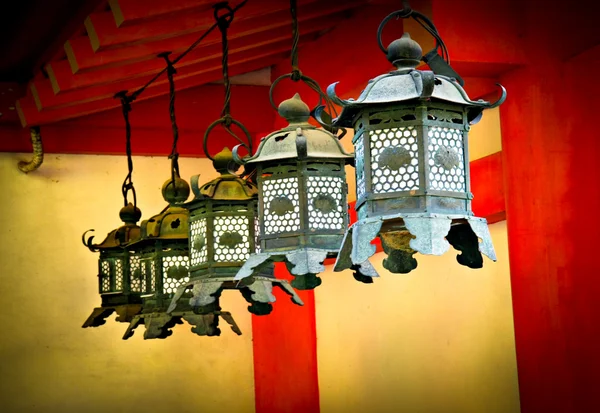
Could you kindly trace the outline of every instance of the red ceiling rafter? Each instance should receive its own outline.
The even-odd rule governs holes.
[[[109,5],[117,27],[126,26],[154,19],[165,18],[177,18],[180,14],[207,10],[215,4],[215,0],[179,0],[175,1],[153,0],[108,0]]]

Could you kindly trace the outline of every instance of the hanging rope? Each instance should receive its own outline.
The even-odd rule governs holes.
[[[214,6],[214,16],[217,26],[221,32],[222,48],[222,69],[225,92],[224,104],[221,113],[221,117],[208,126],[204,136],[203,145],[204,153],[210,160],[214,160],[208,149],[208,137],[213,128],[219,124],[251,154],[253,151],[252,139],[250,134],[243,124],[232,117],[230,112],[231,86],[228,69],[228,55],[229,51],[228,42],[228,29],[234,18],[236,8],[232,9],[225,1]],[[247,138],[246,142],[237,136],[231,129],[231,125],[236,125],[243,131]]]
[[[122,111],[125,122],[126,138],[126,153],[127,157],[128,173],[122,185],[122,192],[124,200],[124,206],[127,206],[128,202],[128,192],[131,191],[133,195],[133,204],[135,208],[137,204],[136,194],[132,179],[133,167],[131,144],[131,128],[129,118],[129,113],[131,110],[131,103],[135,98],[127,93],[126,91],[121,91],[114,96],[121,100]]]
[[[327,111],[337,117],[337,111],[333,103],[327,94],[323,91],[318,83],[313,79],[303,74],[299,67],[299,51],[298,53],[300,34],[297,13],[297,0],[290,0],[290,11],[292,22],[292,37],[291,60],[291,65],[292,69],[291,73],[280,76],[272,83],[269,95],[271,105],[275,110],[279,110],[273,99],[273,92],[278,83],[285,78],[289,78],[295,82],[302,81],[319,95],[319,103],[313,111],[318,113],[323,114],[322,108],[327,108]],[[335,134],[341,130],[341,134],[337,137],[341,139],[346,134],[345,130],[332,127],[329,123],[324,121],[319,115],[314,118],[326,129]],[[331,120],[330,116],[326,117]]]
[[[171,123],[173,134],[173,140],[172,149],[169,158],[171,161],[171,185],[176,189],[175,179],[180,177],[179,166],[178,162],[179,154],[177,149],[177,145],[179,136],[177,122],[176,124],[175,105],[175,90],[174,75],[177,73],[172,61],[169,58],[170,52],[166,52],[158,55],[158,57],[163,57],[167,64],[167,71],[166,69],[169,85],[169,110]]]

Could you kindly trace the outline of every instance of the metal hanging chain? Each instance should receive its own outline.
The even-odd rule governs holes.
[[[250,134],[243,124],[232,117],[230,112],[231,86],[228,69],[228,55],[229,51],[227,31],[234,18],[236,9],[229,6],[227,2],[219,3],[214,6],[214,16],[217,26],[221,32],[222,44],[222,69],[225,92],[225,96],[223,108],[221,112],[221,117],[208,126],[205,133],[203,141],[203,147],[206,157],[213,161],[214,159],[208,150],[208,138],[213,128],[219,124],[251,154],[253,151],[252,139]],[[236,135],[231,129],[232,124],[238,126],[246,136],[247,142]]]
[[[382,33],[385,26],[392,18],[399,18],[406,19],[411,17],[423,27],[436,41],[436,45],[434,50],[441,49],[443,59],[449,66],[450,62],[450,59],[447,48],[437,29],[431,20],[423,14],[411,9],[408,0],[403,0],[403,9],[394,12],[385,17],[382,21],[378,29],[377,36],[378,44],[381,50],[387,55],[387,48],[385,48],[382,42]]]
[[[164,58],[167,64],[167,71],[166,69],[169,85],[169,110],[171,123],[173,134],[173,143],[171,152],[168,158],[171,160],[171,184],[175,189],[175,179],[180,177],[179,166],[178,162],[179,154],[177,150],[177,146],[179,135],[175,112],[175,90],[174,75],[177,73],[172,61],[169,58],[170,52],[165,52],[158,55],[158,57]]]
[[[298,51],[300,34],[297,13],[297,0],[290,0],[290,11],[292,22],[292,32],[293,36],[291,52],[291,65],[292,69],[291,73],[280,76],[272,83],[269,94],[271,106],[276,110],[279,110],[273,99],[273,92],[278,83],[285,78],[289,78],[295,82],[302,81],[319,95],[319,102],[317,108],[326,107],[328,112],[333,114],[337,118],[337,111],[331,100],[315,80],[303,74],[299,67],[299,55]],[[318,122],[328,130],[335,134],[339,130],[324,122],[319,117]],[[341,139],[345,135],[346,131],[341,129],[342,133],[337,137]]]
[[[176,58],[172,60],[172,64],[175,65],[202,42],[212,31],[218,27],[218,21],[209,28],[193,43],[183,52]],[[164,68],[159,72],[144,85],[138,89],[134,91],[131,95],[133,101],[148,87],[162,76],[169,68]],[[232,14],[236,12],[246,4],[248,0],[242,0],[239,4],[232,8],[229,7],[227,2],[218,3],[215,7],[221,7],[224,5],[230,10]]]
[[[137,205],[137,200],[134,185],[132,180],[133,166],[131,146],[131,127],[129,119],[129,113],[131,110],[131,103],[134,99],[133,97],[125,92],[120,92],[114,97],[118,97],[121,101],[122,111],[125,122],[126,140],[126,153],[127,157],[128,173],[122,185],[122,193],[124,200],[124,206],[128,206],[128,200],[127,196],[129,191],[131,191],[133,195],[133,204],[135,208]]]

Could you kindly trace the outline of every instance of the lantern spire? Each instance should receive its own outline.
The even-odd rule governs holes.
[[[387,60],[394,65],[397,70],[407,70],[416,68],[420,63],[422,56],[422,48],[416,41],[412,40],[409,33],[404,33],[400,39],[395,40],[388,46],[387,53]]]

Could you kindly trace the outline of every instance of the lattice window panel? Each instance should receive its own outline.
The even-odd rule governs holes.
[[[123,267],[123,263],[121,259],[115,259],[114,262],[115,287],[115,291],[123,291],[123,273],[124,275]]]
[[[466,190],[465,177],[465,170],[463,144],[462,134],[459,130],[443,127],[430,127],[428,132],[429,140],[429,164],[430,168],[429,177],[431,189],[456,192],[463,192]],[[441,148],[455,154],[458,160],[457,165],[449,169],[445,168],[436,161],[436,154]]]
[[[144,279],[144,275],[145,271],[142,270],[140,263],[140,257],[137,255],[129,255],[129,263],[130,283],[132,292],[142,292],[142,280]]]
[[[343,200],[344,182],[341,177],[323,177],[309,176],[307,179],[308,205],[309,221],[310,228],[315,229],[322,229],[333,230],[342,229],[344,225],[343,214]],[[314,204],[315,200],[319,201],[319,196],[327,196],[326,207],[333,209],[329,212],[318,211]],[[331,205],[327,204],[331,201]]]
[[[372,189],[374,193],[386,193],[390,192],[415,190],[419,188],[418,157],[417,130],[412,126],[405,127],[387,128],[370,132],[371,167],[372,173]],[[386,148],[404,148],[410,155],[410,164],[396,169],[387,168],[379,164],[380,156]]]
[[[366,189],[364,169],[364,141],[362,135],[355,143],[355,155],[356,169],[355,167],[356,175],[356,196],[357,200],[361,198],[365,193]]]
[[[263,201],[265,210],[263,214],[264,220],[264,230],[266,235],[273,234],[296,231],[300,229],[300,223],[298,182],[298,178],[294,177],[288,177],[290,178],[271,179],[263,181],[262,189],[263,191]],[[282,215],[276,214],[272,209],[272,203],[275,198],[291,201],[291,210]]]
[[[260,253],[261,251],[259,236],[260,232],[260,222],[258,218],[254,218],[255,241],[255,253]]]
[[[191,223],[191,232],[190,249],[191,265],[198,265],[207,262],[207,256],[208,252],[207,245],[207,227],[206,218],[201,218]]]
[[[250,253],[248,216],[230,216],[228,217],[215,217],[214,222],[215,233],[214,254],[214,260],[217,262],[238,262],[247,260]]]
[[[101,289],[100,293],[103,293],[110,292],[111,288],[110,287],[110,262],[107,260],[101,260],[100,270],[101,284]]]
[[[141,260],[141,266],[143,273],[144,287],[146,293],[154,293],[156,290],[156,270],[155,263],[153,258],[146,258]]]
[[[189,281],[189,275],[187,272],[189,265],[189,258],[185,255],[174,255],[172,256],[166,256],[162,258],[163,274],[163,292],[166,294],[171,294],[175,292],[180,285]],[[169,277],[169,270],[173,267],[178,267],[188,275],[175,278],[173,277]]]

